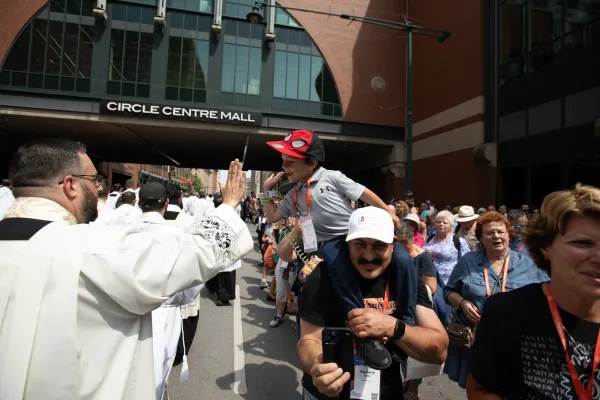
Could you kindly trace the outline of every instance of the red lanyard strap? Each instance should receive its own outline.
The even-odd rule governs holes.
[[[309,213],[310,207],[311,198],[310,197],[310,180],[309,178],[306,184],[307,186],[306,201],[306,205],[307,213]],[[297,186],[294,186],[293,199],[294,206],[299,215],[300,214],[300,210],[298,209],[297,202],[297,194],[298,196]]]
[[[503,274],[502,281],[503,279],[502,288],[502,289],[503,294],[506,290],[506,286],[509,262],[510,262],[510,256],[508,256],[505,260],[503,267]],[[492,294],[490,290],[488,274],[488,267],[484,265],[484,277],[486,285],[486,291],[488,298]]]
[[[390,279],[388,278],[386,285],[386,287],[384,297],[383,309],[383,313],[387,315],[387,313],[389,305],[389,283]]]
[[[523,247],[524,247],[524,243],[521,243],[521,244],[518,250],[518,253],[522,253]]]
[[[557,306],[551,292],[550,285],[546,283],[546,296],[555,325],[562,344],[565,351],[565,355],[567,364],[573,385],[578,396],[579,400],[592,400],[593,390],[595,382],[595,378],[594,374],[600,362],[600,331],[598,335],[595,348],[591,373],[587,388],[584,387],[574,366],[568,353],[567,340],[564,332],[564,328],[560,314]]]

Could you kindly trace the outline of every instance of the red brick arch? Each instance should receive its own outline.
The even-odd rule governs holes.
[[[12,1],[0,1],[0,66],[4,63],[6,57],[11,47],[23,28],[32,17],[43,7],[48,3],[48,0],[14,0]]]

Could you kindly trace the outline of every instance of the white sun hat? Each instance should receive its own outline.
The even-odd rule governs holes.
[[[474,208],[470,206],[461,206],[459,210],[459,212],[455,218],[455,221],[459,222],[466,222],[471,221],[478,218],[480,216],[479,215],[475,213]]]

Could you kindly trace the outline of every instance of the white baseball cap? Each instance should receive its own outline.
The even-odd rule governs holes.
[[[353,212],[350,218],[348,228],[347,242],[356,239],[372,239],[391,244],[394,240],[394,225],[390,213],[382,209],[370,206],[372,207],[367,207],[361,208]]]

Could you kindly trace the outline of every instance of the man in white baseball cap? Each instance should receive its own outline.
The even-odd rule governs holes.
[[[396,399],[403,389],[400,367],[407,355],[423,362],[440,364],[445,360],[448,341],[447,334],[432,308],[424,283],[419,279],[411,258],[405,251],[399,252],[394,251],[395,239],[392,218],[387,211],[372,206],[355,210],[350,217],[346,241],[339,241],[338,251],[347,266],[347,270],[356,277],[356,293],[348,294],[359,298],[364,307],[348,311],[344,309],[334,290],[328,266],[324,261],[313,271],[303,287],[299,307],[301,337],[298,344],[298,354],[305,374],[302,380],[304,391],[304,399],[318,399],[337,396],[345,387],[348,391],[349,371],[343,371],[334,363],[323,364],[322,353],[322,327],[345,327],[347,322],[357,340],[359,354],[369,368],[367,372],[357,369],[359,375],[354,378],[359,381],[373,374],[372,369],[386,369],[379,376],[379,382],[369,393],[361,392],[361,398]],[[415,307],[418,326],[408,323],[402,315],[402,310],[410,302]],[[382,367],[386,353],[389,360],[386,366]],[[365,357],[364,352],[371,352],[370,357]],[[375,360],[379,365],[370,365]],[[382,356],[381,361],[374,356]],[[401,255],[397,261],[396,253]]]
[[[479,251],[482,247],[475,234],[476,224],[476,220],[480,214],[476,214],[473,207],[468,205],[460,207],[458,215],[455,217],[455,221],[459,224],[456,229],[455,234],[460,237],[464,238],[468,245],[471,251]]]

